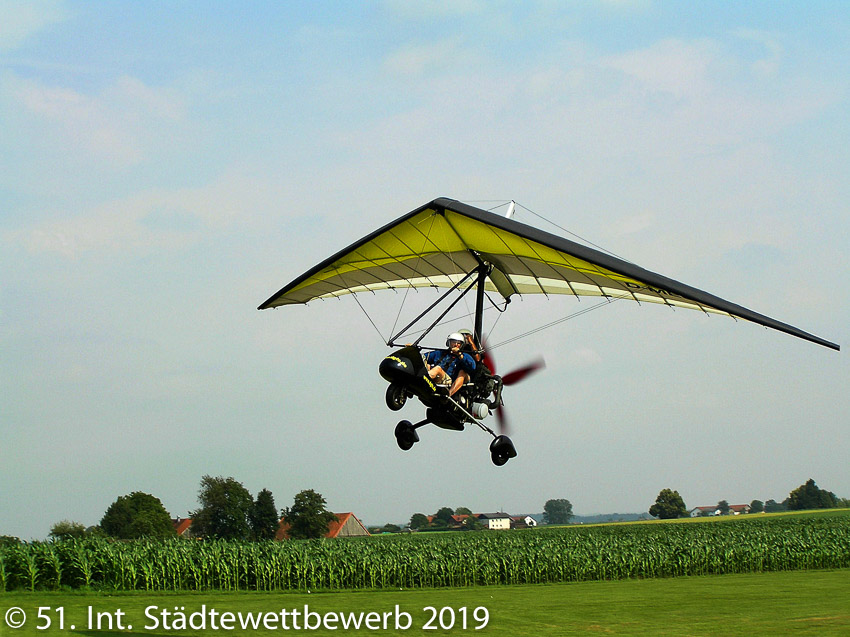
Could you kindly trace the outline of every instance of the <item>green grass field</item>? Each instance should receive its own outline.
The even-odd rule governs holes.
[[[365,633],[399,635],[422,632],[426,634],[487,633],[542,635],[783,635],[787,634],[850,635],[850,569],[556,584],[419,590],[305,593],[136,593],[46,592],[0,594],[0,636],[64,634],[91,635],[208,635],[282,631],[280,610],[285,609],[288,631],[322,635]],[[332,621],[333,614],[373,613],[370,631],[365,624],[344,630],[337,619],[336,629],[314,628],[320,620]],[[238,613],[274,614],[273,630],[239,627]],[[6,624],[21,621],[20,613],[10,612],[16,606],[28,615],[24,626],[14,630]],[[195,612],[194,625],[198,627],[205,606],[206,630],[191,629],[190,616]],[[40,606],[53,625],[44,631],[37,628],[47,622],[38,618]],[[95,620],[102,613],[100,625],[87,626],[89,607]],[[234,630],[223,630],[229,615],[234,613]],[[188,624],[183,627],[174,611],[182,609]],[[169,631],[163,624],[162,610],[169,611]],[[482,630],[476,630],[484,618],[485,608],[488,622]],[[306,605],[311,614],[305,626],[303,613]],[[58,628],[61,607],[64,630]],[[399,610],[399,629],[396,625],[396,606]],[[425,627],[431,619],[434,631]],[[122,630],[118,629],[119,610]]]
[[[850,510],[772,516],[754,516],[544,529],[537,531],[460,534],[292,543],[107,542],[6,546],[0,557],[0,606],[0,635],[201,635],[300,632],[323,635],[365,633],[390,635],[468,633],[552,635],[591,634],[630,635],[850,635]]]

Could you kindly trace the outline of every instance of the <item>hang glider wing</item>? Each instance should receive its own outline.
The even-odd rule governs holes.
[[[410,212],[327,259],[288,284],[259,307],[263,309],[366,291],[420,287],[451,288],[484,262],[492,266],[486,287],[508,299],[515,294],[563,294],[579,296],[596,296],[655,303],[722,314],[750,321],[838,350],[838,345],[771,318],[602,252],[501,216],[450,199],[440,198]]]

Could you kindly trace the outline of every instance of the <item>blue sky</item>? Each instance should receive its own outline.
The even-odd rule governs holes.
[[[629,260],[845,345],[850,313],[847,297],[850,11],[845,3],[720,3],[698,7],[647,1],[602,2],[138,3],[0,2],[0,533],[40,539],[61,518],[95,524],[115,498],[138,489],[158,496],[175,517],[193,509],[202,474],[234,476],[253,492],[269,487],[282,508],[302,489],[318,489],[335,511],[353,511],[367,523],[400,522],[445,506],[538,513],[548,498],[569,498],[578,513],[646,511],[662,488],[678,489],[689,506],[783,498],[810,477],[839,496],[850,497],[847,355],[729,319],[619,303],[499,349],[503,371],[545,352],[548,370],[507,394],[519,457],[500,469],[491,466],[481,432],[424,431],[423,442],[406,454],[396,449],[377,365],[387,349],[352,299],[257,313],[256,305],[315,263],[387,222],[440,195],[472,203],[517,200],[517,219],[563,235],[544,218]],[[498,325],[498,341],[584,308],[572,299],[516,301]],[[391,294],[366,300],[381,329],[390,329],[399,301]],[[401,415],[415,421],[421,413],[411,404]]]

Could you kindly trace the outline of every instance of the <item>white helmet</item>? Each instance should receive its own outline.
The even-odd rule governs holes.
[[[463,344],[465,340],[462,334],[456,332],[449,335],[446,340],[446,346],[449,347],[452,341],[456,341]]]

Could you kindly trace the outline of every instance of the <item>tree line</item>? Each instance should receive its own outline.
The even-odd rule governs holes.
[[[231,477],[215,477],[206,474],[201,480],[198,496],[199,507],[188,513],[191,523],[191,536],[195,538],[226,539],[257,541],[274,539],[284,522],[286,536],[293,539],[322,538],[328,531],[328,525],[338,518],[327,509],[325,498],[314,490],[303,490],[296,495],[291,506],[278,510],[271,490],[263,489],[254,498],[244,485]],[[88,536],[98,536],[124,540],[144,538],[164,539],[176,537],[175,522],[159,498],[147,493],[137,491],[119,497],[108,507],[98,525],[89,527],[74,521],[63,520],[52,526],[49,535],[54,540]],[[487,527],[466,507],[443,507],[431,516],[415,512],[406,528],[413,530],[446,530],[450,529],[479,530]],[[545,502],[543,522],[547,524],[567,524],[572,516],[572,505],[567,499],[552,499]],[[380,527],[371,527],[370,532],[400,532],[405,529],[393,523]],[[455,524],[458,518],[462,519],[461,525]]]
[[[295,496],[292,506],[277,510],[272,492],[264,488],[255,497],[236,479],[204,475],[202,479],[198,495],[199,507],[190,513],[192,537],[246,540],[266,540],[275,538],[282,520],[286,525],[286,535],[296,540],[323,537],[336,516],[327,509],[324,497],[313,490],[303,490]],[[171,517],[159,499],[142,491],[118,497],[108,508],[97,526],[87,527],[78,522],[63,520],[52,525],[49,536],[58,540],[89,535],[111,537],[116,539],[167,538],[177,536]],[[749,506],[749,513],[789,511],[850,507],[850,499],[837,497],[834,493],[818,487],[812,478],[795,489],[782,502],[753,500]],[[484,529],[484,524],[466,507],[443,507],[431,516],[414,512],[406,528],[413,530]],[[650,515],[662,519],[688,517],[688,510],[678,490],[662,489],[649,511]],[[544,506],[543,524],[568,524],[573,516],[571,501],[562,498],[547,500]],[[402,528],[393,523],[380,527],[372,527],[371,532],[401,532]],[[721,499],[716,508],[723,516],[731,510],[727,501]]]
[[[763,502],[759,500],[753,500],[749,506],[749,513],[793,511],[850,507],[850,499],[837,497],[834,493],[817,487],[815,481],[810,478],[807,482],[792,490],[787,498],[779,504],[774,499]],[[688,517],[688,510],[681,496],[677,491],[668,488],[661,490],[655,502],[649,509],[650,515],[663,519],[673,519],[683,517]],[[717,505],[716,509],[722,516],[730,513],[730,506],[726,500],[720,500]]]
[[[198,495],[199,507],[190,513],[192,536],[200,538],[244,540],[265,540],[274,539],[280,527],[281,520],[285,520],[287,536],[294,539],[321,538],[328,530],[328,525],[337,518],[333,513],[327,510],[325,498],[313,490],[303,490],[295,496],[293,504],[278,511],[271,490],[262,489],[255,499],[244,485],[231,477],[215,477],[207,475],[202,477]],[[122,540],[144,538],[164,539],[176,537],[174,522],[159,498],[149,494],[137,491],[117,498],[108,508],[97,526],[87,528],[82,523],[65,520],[52,525],[49,536],[57,540],[88,535],[109,537]]]

